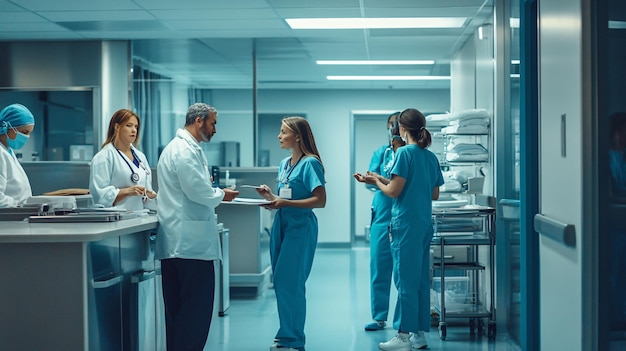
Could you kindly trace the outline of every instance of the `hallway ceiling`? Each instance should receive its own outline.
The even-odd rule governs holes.
[[[449,76],[451,57],[480,25],[492,22],[493,0],[161,0],[0,0],[0,40],[132,40],[133,57],[144,66],[172,80],[191,83],[200,88],[223,89],[252,87],[255,51],[258,88],[297,89],[432,89],[449,87],[448,80],[400,81],[327,81],[327,75],[365,75],[388,76],[404,75]],[[467,17],[462,28],[420,29],[368,29],[294,30],[286,23],[285,18],[317,18],[322,17],[344,18],[399,17]],[[361,65],[357,66],[317,65],[315,60],[436,60],[433,65]]]

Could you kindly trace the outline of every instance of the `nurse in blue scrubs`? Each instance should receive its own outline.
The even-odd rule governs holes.
[[[304,350],[305,336],[304,332],[306,309],[305,284],[311,270],[318,237],[318,224],[313,209],[325,207],[326,199],[324,168],[310,127],[306,119],[299,117],[285,117],[282,122],[278,138],[282,149],[291,149],[291,155],[280,162],[277,189],[278,195],[273,194],[267,185],[261,185],[256,191],[270,203],[263,206],[268,209],[277,209],[275,215],[270,237],[270,252],[274,286],[280,323],[279,329],[275,337],[275,342],[270,347],[270,351],[287,351]]]
[[[391,216],[392,198],[387,196],[374,185],[365,183],[367,187],[375,191],[372,201],[371,210],[370,235],[370,291],[371,313],[373,321],[365,325],[364,330],[369,331],[381,330],[385,327],[389,311],[390,290],[392,277],[393,263],[388,235]],[[387,128],[389,135],[389,144],[379,147],[372,155],[368,171],[388,178],[396,149],[405,144],[400,137],[396,122],[399,112],[395,112],[388,117]],[[394,324],[400,315],[394,312]]]
[[[398,292],[397,311],[400,315],[397,335],[388,341],[379,343],[379,349],[385,351],[409,351],[413,348],[422,349],[427,347],[424,331],[430,330],[429,258],[430,242],[433,234],[432,217],[432,201],[439,198],[439,188],[444,182],[437,156],[426,148],[431,144],[431,135],[427,129],[424,115],[416,109],[406,109],[397,117],[400,135],[408,145],[398,149],[391,171],[391,180],[372,173],[354,176],[368,183],[377,185],[384,194],[393,198],[390,231],[390,242],[394,268],[395,281]]]

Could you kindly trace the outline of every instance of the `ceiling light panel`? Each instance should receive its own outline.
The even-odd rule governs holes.
[[[429,80],[450,80],[450,76],[327,76],[327,80],[358,80],[389,81],[396,81],[394,80],[403,81],[409,81],[416,80],[414,81]]]
[[[400,18],[289,18],[285,20],[292,29],[359,29],[382,28],[461,28],[465,23],[467,18],[463,17],[456,18],[442,17],[415,17],[411,18],[404,17]]]
[[[319,60],[315,62],[319,65],[430,65],[434,64],[434,60]]]

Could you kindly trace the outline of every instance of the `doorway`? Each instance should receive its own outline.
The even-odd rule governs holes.
[[[388,116],[396,110],[385,110],[381,111],[351,111],[351,175],[357,172],[363,173],[368,170],[371,158],[374,151],[384,145],[388,145],[388,140],[386,128]],[[368,242],[369,239],[367,233],[369,227],[371,216],[371,204],[374,192],[355,180],[351,182],[351,241],[352,245]]]

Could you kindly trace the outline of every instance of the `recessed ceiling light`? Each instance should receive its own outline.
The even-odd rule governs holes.
[[[450,80],[450,76],[327,76],[327,80],[390,80],[388,81],[397,80]]]
[[[435,63],[435,60],[319,60],[315,62],[319,65],[431,65]]]
[[[286,21],[292,29],[354,29],[409,28],[458,28],[463,27],[467,19],[466,17],[418,17],[408,18],[404,17],[402,18],[298,18],[286,19]]]

